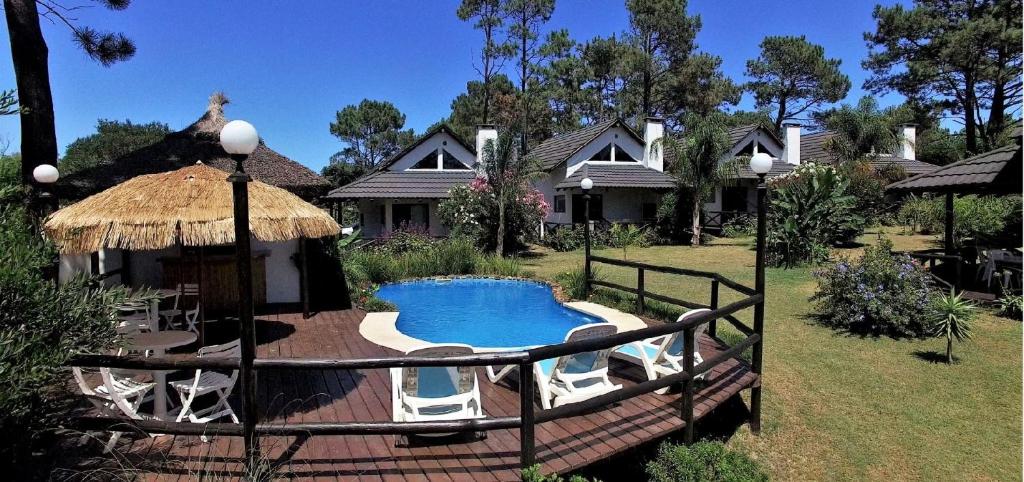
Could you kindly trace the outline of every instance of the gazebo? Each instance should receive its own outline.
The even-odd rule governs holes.
[[[93,273],[120,277],[121,283],[127,285],[171,288],[186,282],[199,284],[204,309],[222,307],[226,313],[237,307],[237,288],[233,246],[235,239],[231,185],[224,171],[199,163],[173,171],[138,176],[55,212],[45,222],[44,231],[53,239],[62,255],[62,276],[80,269],[82,258],[88,256]],[[284,189],[253,180],[249,187],[250,225],[253,241],[254,298],[258,303],[302,302],[304,313],[309,309],[309,289],[305,239],[337,235],[341,228],[325,211],[310,204]],[[185,249],[193,250],[193,257],[185,256]]]
[[[941,167],[931,172],[920,174],[891,184],[885,189],[893,193],[937,193],[945,196],[945,232],[942,251],[944,257],[962,259],[956,249],[953,236],[954,216],[954,200],[956,195],[973,194],[1021,194],[1023,189],[1022,184],[1022,162],[1021,127],[1019,124],[1013,132],[1014,144],[1002,147]]]

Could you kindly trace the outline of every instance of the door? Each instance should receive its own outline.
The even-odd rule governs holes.
[[[582,194],[574,194],[572,197],[572,224],[585,223],[584,211],[585,201]],[[591,194],[590,205],[590,221],[598,221],[603,219],[603,201],[601,195]]]
[[[411,229],[429,231],[429,204],[392,204],[392,218],[393,224],[392,229],[397,230],[407,230]]]

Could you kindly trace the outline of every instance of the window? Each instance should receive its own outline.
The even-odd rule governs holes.
[[[620,162],[638,162],[633,157],[629,155],[626,151],[619,146],[615,144],[615,161]]]
[[[466,170],[471,169],[459,160],[453,155],[446,150],[442,148],[442,168],[452,170]]]
[[[641,203],[641,219],[645,221],[654,221],[657,217],[657,203]]]
[[[554,198],[554,213],[564,213],[566,209],[565,202],[566,200],[565,195],[555,195]]]
[[[754,143],[753,142],[746,145],[746,146],[736,153],[737,156],[751,156],[753,153],[753,147]]]
[[[611,153],[612,149],[612,144],[608,144],[608,145],[592,156],[590,160],[597,161],[612,161]]]
[[[437,151],[436,150],[429,153],[414,165],[410,169],[432,169],[436,170],[438,167]]]

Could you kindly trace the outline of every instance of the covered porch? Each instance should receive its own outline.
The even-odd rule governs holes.
[[[596,224],[624,223],[639,224],[653,223],[656,219],[658,205],[663,195],[675,187],[674,179],[662,172],[636,165],[588,165],[583,166],[555,185],[552,208],[546,223],[547,228],[565,225],[583,224],[586,216],[582,189],[579,184],[586,178],[594,183],[590,190],[589,219]]]

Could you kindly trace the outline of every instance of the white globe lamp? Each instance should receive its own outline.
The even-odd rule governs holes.
[[[245,121],[239,120],[234,120],[226,124],[220,132],[220,142],[224,150],[229,154],[233,156],[238,155],[242,155],[246,156],[252,153],[257,147],[259,142],[259,138],[256,130],[253,125]]]
[[[593,182],[589,177],[581,180],[580,185],[581,189],[585,191],[588,191],[593,188]]]
[[[35,181],[41,184],[54,184],[59,178],[59,171],[55,166],[48,164],[42,164],[35,167],[32,174]]]
[[[771,156],[766,153],[758,152],[751,157],[749,166],[752,171],[759,176],[765,176],[770,170],[773,163]]]

